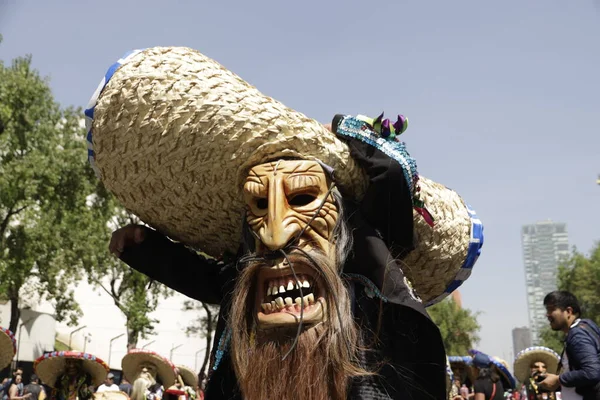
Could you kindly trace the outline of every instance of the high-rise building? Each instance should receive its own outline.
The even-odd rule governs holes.
[[[512,329],[513,349],[513,353],[515,356],[521,351],[532,346],[531,338],[531,333],[529,328],[525,327],[520,327]]]
[[[522,226],[522,242],[525,272],[531,338],[533,345],[538,345],[540,332],[542,328],[548,325],[543,299],[546,294],[557,289],[557,274],[559,264],[569,257],[569,249],[567,229],[565,223],[556,223],[548,220],[531,225]]]

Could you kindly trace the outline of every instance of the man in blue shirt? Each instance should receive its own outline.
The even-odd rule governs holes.
[[[581,310],[577,298],[571,293],[567,291],[554,291],[545,296],[544,302],[547,312],[547,316],[552,330],[566,333],[565,344],[559,367],[560,375],[548,374],[540,386],[550,390],[555,390],[560,386],[563,399],[598,399],[600,395],[600,330],[594,322],[588,319],[581,319]]]

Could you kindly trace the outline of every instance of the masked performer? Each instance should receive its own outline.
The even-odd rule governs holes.
[[[34,362],[34,369],[41,381],[53,389],[50,396],[51,400],[87,400],[92,398],[96,388],[103,383],[109,371],[108,365],[100,359],[90,354],[73,351],[59,351],[45,354]]]
[[[175,366],[170,361],[156,353],[148,350],[140,349],[133,349],[128,352],[126,356],[122,359],[122,367],[123,373],[127,380],[132,382],[132,389],[131,400],[161,400],[165,389],[170,387],[175,384],[177,375]]]
[[[206,398],[283,399],[446,399],[446,360],[440,333],[424,309],[448,295],[468,277],[483,244],[481,223],[455,192],[417,175],[416,164],[397,137],[406,129],[407,121],[402,115],[396,121],[337,115],[329,129],[267,97],[204,55],[187,48],[154,48],[129,54],[110,69],[86,111],[90,161],[107,188],[154,229],[138,226],[127,226],[113,233],[110,250],[132,267],[190,297],[221,306]],[[208,259],[191,248],[217,257]]]
[[[514,364],[514,373],[516,378],[521,382],[525,384],[527,395],[527,400],[532,400],[547,399],[556,400],[556,392],[550,392],[539,387],[538,384],[544,380],[547,372],[556,373],[557,371],[560,357],[557,353],[547,347],[535,346],[523,350],[517,354]]]

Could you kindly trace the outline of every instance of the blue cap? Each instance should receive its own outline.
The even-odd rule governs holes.
[[[485,368],[489,367],[492,363],[491,359],[486,355],[482,353],[478,353],[473,356],[473,358],[472,362],[475,367],[480,368]]]

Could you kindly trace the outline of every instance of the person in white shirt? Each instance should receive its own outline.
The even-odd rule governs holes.
[[[114,383],[114,376],[112,373],[108,373],[104,383],[98,387],[97,392],[120,391],[118,390],[120,390],[118,386]]]

